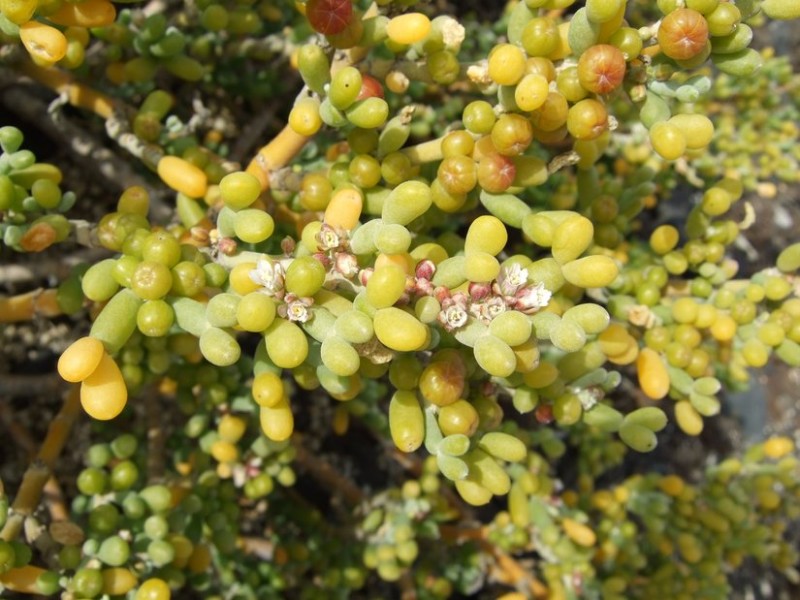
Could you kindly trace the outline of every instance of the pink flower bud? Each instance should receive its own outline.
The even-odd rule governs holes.
[[[356,257],[350,253],[339,252],[334,255],[334,269],[345,277],[349,279],[358,274],[359,269]]]
[[[331,263],[331,259],[326,254],[321,252],[313,253],[313,257],[321,263],[326,269],[326,270],[330,268]]]
[[[366,286],[369,280],[374,272],[373,268],[369,267],[360,271],[358,275],[361,285]]]
[[[424,279],[415,279],[412,293],[419,297],[424,296],[432,296],[434,293],[434,287],[430,280]]]
[[[445,302],[451,298],[451,293],[449,289],[443,286],[437,286],[433,292],[433,296],[444,306]]]
[[[417,278],[421,279],[430,280],[433,276],[436,270],[436,267],[432,260],[427,259],[420,261],[416,267],[415,274]]]
[[[459,306],[465,309],[470,304],[468,296],[463,292],[457,292],[451,296],[454,302]]]
[[[491,284],[487,283],[470,283],[468,289],[470,298],[474,301],[479,302],[492,295],[492,288]]]
[[[291,256],[294,252],[296,247],[296,243],[294,239],[289,236],[285,236],[281,241],[281,249],[283,253],[287,256]]]
[[[220,239],[218,243],[218,251],[222,254],[230,256],[236,253],[237,247],[237,242],[232,238],[225,237]]]

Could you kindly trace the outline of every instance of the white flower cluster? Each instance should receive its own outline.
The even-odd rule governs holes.
[[[249,276],[252,281],[263,288],[261,292],[284,302],[278,306],[277,311],[280,316],[295,322],[305,323],[313,316],[309,309],[313,302],[312,298],[301,298],[294,294],[286,293],[284,288],[285,272],[282,264],[267,258],[257,260],[256,268],[250,271]]]
[[[491,284],[472,283],[467,294],[459,292],[452,295],[448,289],[440,288],[433,289],[433,294],[440,302],[442,308],[437,319],[447,331],[452,331],[466,325],[470,315],[486,324],[507,310],[516,310],[529,315],[548,305],[552,294],[542,283],[534,284],[527,284],[528,271],[517,264],[502,268],[496,281]]]
[[[257,260],[256,268],[250,271],[249,276],[252,281],[263,288],[263,292],[271,296],[282,299],[284,292],[284,270],[281,264],[273,261],[267,258]]]

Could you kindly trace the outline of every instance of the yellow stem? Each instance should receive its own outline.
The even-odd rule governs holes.
[[[45,572],[44,568],[29,565],[19,568],[12,569],[5,573],[0,575],[0,583],[9,591],[26,594],[38,594],[39,592],[36,583],[39,576]]]
[[[641,54],[644,56],[648,56],[652,59],[661,53],[661,48],[659,44],[654,44],[656,45],[649,46],[642,49]]]
[[[248,165],[246,171],[258,178],[261,184],[262,190],[267,190],[269,186],[269,176],[271,172],[288,164],[300,151],[309,139],[295,132],[287,124],[269,143],[262,147]]]
[[[0,323],[11,323],[30,320],[36,316],[54,317],[64,314],[57,301],[57,289],[51,289],[45,290],[40,288],[30,292],[10,297],[0,297]]]
[[[301,150],[310,138],[297,133],[287,124],[271,141],[261,148],[248,165],[245,171],[258,178],[264,191],[268,189],[270,184],[269,179],[270,173],[287,165]],[[365,58],[368,53],[368,48],[356,46],[345,51],[331,66],[331,74],[334,74],[343,67],[359,62]],[[374,1],[365,12],[362,18],[366,19],[378,14],[378,6]]]
[[[508,578],[501,582],[515,587],[521,584],[536,598],[545,598],[549,596],[547,588],[526,569],[519,564],[514,558],[506,553],[495,545],[487,541],[485,541],[480,544],[493,555],[502,577]]]
[[[69,392],[61,409],[52,422],[39,452],[38,459],[44,463],[48,468],[52,469],[65,444],[77,417],[81,414],[79,386],[75,385]]]
[[[487,527],[467,528],[452,525],[440,524],[439,529],[443,539],[451,541],[466,540],[476,541],[487,554],[493,555],[498,570],[496,574],[497,580],[501,583],[516,587],[523,584],[534,598],[547,597],[547,588],[526,569],[518,563],[515,559],[487,539]]]
[[[41,461],[35,460],[26,471],[19,489],[9,513],[8,518],[0,534],[0,539],[7,541],[13,541],[18,537],[22,529],[25,518],[31,515],[38,505],[41,498],[42,491],[51,474],[49,469]]]
[[[14,443],[25,451],[30,460],[34,460],[37,450],[35,441],[26,427],[15,416],[10,403],[0,403],[0,420],[10,435]],[[52,521],[63,521],[69,519],[69,514],[65,505],[62,491],[55,477],[51,476],[44,487],[44,498]],[[24,385],[30,394],[32,389],[35,393],[53,393],[62,387],[63,381],[55,372],[51,378],[44,378],[40,377],[35,382],[24,376],[17,376],[20,382],[12,385],[18,385],[21,389]],[[43,380],[47,384],[42,388],[36,387],[36,383]],[[1,481],[0,483],[0,496],[4,495]]]
[[[76,107],[89,110],[106,120],[113,114],[116,104],[115,99],[96,91],[81,83],[74,81],[69,74],[54,68],[46,68],[37,66],[32,63],[26,63],[19,68],[23,73],[60,94],[65,94],[70,104]]]
[[[64,501],[63,493],[56,478],[51,476],[46,483],[43,490],[45,499],[45,503],[48,509],[51,521],[65,521],[69,520],[69,512]]]
[[[31,515],[39,505],[44,487],[50,477],[55,461],[65,445],[69,433],[80,411],[80,403],[79,386],[73,386],[66,398],[61,409],[52,422],[37,457],[27,469],[10,511],[8,520],[0,533],[0,538],[9,541],[16,539],[20,532],[25,518]]]

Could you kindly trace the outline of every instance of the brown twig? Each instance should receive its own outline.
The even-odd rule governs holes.
[[[52,470],[58,457],[62,451],[77,417],[81,414],[80,399],[80,387],[76,385],[71,387],[59,412],[51,423],[41,447],[37,458],[45,464],[47,468]]]
[[[77,248],[67,256],[63,254],[48,256],[37,256],[37,260],[18,264],[5,264],[0,266],[0,281],[7,286],[26,284],[30,287],[30,282],[40,283],[51,278],[61,281],[67,277],[74,266],[83,262],[94,263],[108,256],[109,252],[106,248]],[[14,291],[12,287],[9,291]]]
[[[0,397],[11,398],[25,396],[43,396],[57,394],[63,385],[63,381],[55,372],[50,374],[24,375],[3,374],[0,380]],[[0,403],[0,420],[5,421],[7,416],[4,412],[8,409],[7,404]],[[10,428],[20,424],[13,417],[4,424]]]
[[[147,424],[147,471],[148,481],[157,481],[163,477],[165,468],[164,460],[165,456],[165,445],[166,439],[162,425],[163,413],[159,404],[159,392],[155,389],[149,389],[144,395],[144,399]]]
[[[84,128],[77,125],[68,120],[63,113],[51,111],[47,104],[21,86],[7,89],[3,95],[3,104],[29,121],[37,123],[60,147],[68,149],[82,169],[97,171],[102,177],[107,188],[121,190],[132,185],[146,185],[145,180],[134,171],[131,164],[115,154]]]
[[[407,570],[400,578],[399,583],[401,590],[401,600],[417,600],[418,597],[411,572]]]
[[[29,458],[33,458],[36,448],[36,443],[29,431],[16,417],[9,401],[0,401],[0,421],[13,441],[15,445],[20,448],[27,454]],[[13,376],[4,375],[0,382],[0,397],[12,397],[20,394],[15,394],[12,392],[7,392],[3,387],[7,379],[15,377]],[[10,389],[15,390],[14,385]]]
[[[295,434],[292,439],[296,452],[296,460],[298,465],[310,473],[314,478],[328,489],[331,493],[340,495],[349,506],[356,506],[364,500],[364,494],[357,485],[334,468],[328,461],[309,452],[302,443],[302,438],[299,434]]]
[[[277,120],[272,109],[262,111],[249,120],[247,126],[237,137],[232,146],[231,151],[228,159],[235,162],[242,162],[247,154],[252,152],[257,143],[258,139],[267,127],[271,126]]]

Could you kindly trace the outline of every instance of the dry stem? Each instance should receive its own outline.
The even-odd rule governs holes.
[[[13,112],[21,115],[30,122],[35,122],[61,147],[67,148],[82,168],[88,171],[96,171],[102,175],[105,184],[111,189],[122,190],[132,185],[147,185],[145,181],[135,170],[132,165],[106,147],[85,129],[71,122],[64,114],[50,110],[48,104],[39,99],[35,94],[20,86],[16,88],[11,88],[4,92],[4,104],[9,107],[13,107]],[[157,193],[151,190],[151,196],[157,199]]]
[[[24,567],[13,569],[3,574],[0,574],[0,584],[10,591],[26,594],[38,594],[37,578],[46,571],[43,568],[30,565]]]
[[[61,388],[63,381],[56,373],[40,375],[22,375],[4,374],[0,380],[0,397],[9,398],[27,396],[52,395],[58,392]],[[10,411],[10,407],[4,403],[0,403],[0,420],[7,421],[3,423],[11,430],[23,426],[11,415],[7,415],[6,411]],[[12,430],[12,435],[18,444],[32,453],[33,449],[16,437],[17,435]],[[17,434],[27,436],[32,444],[30,434],[26,431]]]
[[[113,98],[96,91],[81,83],[74,81],[70,75],[54,68],[46,68],[37,66],[32,63],[28,62],[20,66],[19,70],[32,79],[65,96],[68,102],[73,106],[89,110],[106,120],[111,117],[114,111],[116,102]]]
[[[164,463],[165,453],[165,435],[162,426],[162,421],[163,415],[161,411],[158,391],[155,389],[150,389],[144,396],[145,407],[147,423],[147,473],[149,481],[153,481],[160,480],[164,473],[165,467]]]
[[[5,375],[0,382],[0,396],[12,397],[23,395],[50,395],[57,392],[63,386],[63,381],[58,375],[54,374],[50,376],[23,376]],[[16,445],[24,450],[31,460],[35,457],[36,449],[36,443],[29,431],[15,416],[10,404],[5,402],[0,402],[0,419]],[[46,483],[44,489],[45,502],[50,513],[51,520],[56,521],[65,520],[69,518],[62,491],[55,477],[51,476]]]
[[[73,386],[66,397],[61,409],[51,423],[38,454],[27,470],[9,513],[8,521],[0,532],[0,538],[9,541],[16,539],[20,532],[25,518],[33,513],[39,504],[46,483],[50,477],[54,465],[66,442],[72,427],[80,411],[79,386]]]
[[[340,473],[327,461],[311,453],[303,446],[301,437],[297,433],[293,438],[293,444],[296,450],[296,460],[299,466],[308,471],[317,480],[333,493],[341,494],[346,503],[352,506],[356,506],[364,500],[364,494],[355,483]]]
[[[262,147],[248,165],[246,171],[258,178],[261,184],[262,190],[267,190],[269,186],[269,177],[271,172],[284,166],[298,154],[310,138],[297,133],[287,124],[269,143]]]
[[[30,292],[10,297],[0,297],[0,323],[11,323],[31,320],[37,316],[53,317],[64,314],[57,301],[57,290],[40,288]]]

